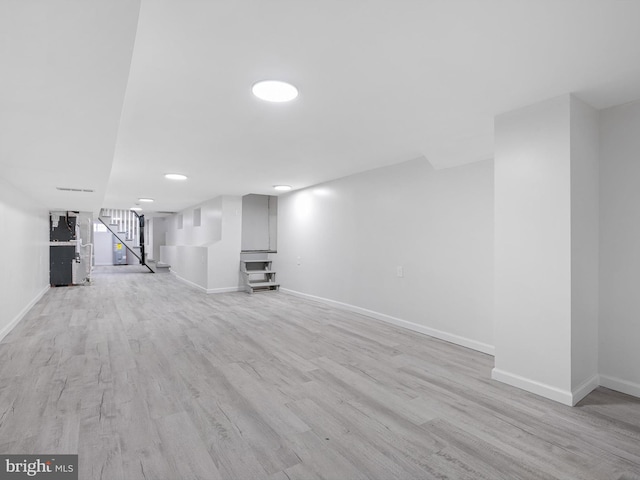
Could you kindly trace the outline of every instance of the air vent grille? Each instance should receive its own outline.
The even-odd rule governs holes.
[[[69,187],[56,187],[56,189],[60,191],[79,192],[93,193],[94,191],[95,190],[91,189],[71,188]]]

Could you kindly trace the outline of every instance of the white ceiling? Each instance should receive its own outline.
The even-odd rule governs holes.
[[[136,31],[139,3],[128,0],[84,0],[76,1],[42,0],[0,0],[0,176],[36,199],[46,208],[93,211],[100,208],[105,194],[114,154],[119,122]],[[72,193],[56,191],[56,187],[95,189],[95,193]]]
[[[141,6],[130,0],[0,0],[0,149],[1,175],[51,208],[95,210],[101,206],[129,208],[141,197],[156,198],[152,209],[176,211],[221,194],[273,193],[272,185],[284,183],[300,188],[338,177],[423,156],[436,168],[450,167],[493,157],[493,116],[570,91],[599,109],[640,98],[640,2],[632,0],[330,0],[315,2],[288,0],[142,0]],[[286,80],[297,86],[301,96],[289,104],[269,104],[251,96],[251,84],[262,79]],[[96,194],[56,192],[56,186],[96,189]],[[168,171],[189,175],[187,182],[174,183],[163,178]]]

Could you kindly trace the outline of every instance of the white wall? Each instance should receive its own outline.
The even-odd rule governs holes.
[[[565,401],[570,398],[571,372],[571,247],[570,97],[566,95],[495,117],[495,319],[496,353],[494,378],[549,397],[558,392],[557,401]]]
[[[603,385],[640,397],[640,193],[640,101],[603,110],[600,115],[601,125],[600,214],[600,307],[599,340],[599,368]]]
[[[108,230],[104,232],[98,231],[94,231],[94,265],[99,266],[104,266],[113,265],[113,234]],[[102,222],[97,225],[103,226]]]
[[[242,236],[241,243],[243,251],[256,250],[270,250],[269,208],[269,201],[270,197],[265,195],[251,195],[242,196]]]
[[[220,196],[166,218],[166,246],[160,246],[160,261],[169,264],[172,272],[182,279],[208,292],[234,291],[239,289],[239,268],[241,240],[242,199],[238,196]],[[201,226],[193,226],[193,212],[197,207],[201,211]],[[179,228],[180,220],[178,216],[182,216],[182,228]]]
[[[171,272],[175,274],[180,278],[204,290],[207,290],[208,280],[208,251],[207,247],[177,245],[179,246],[171,246],[161,247],[161,262],[169,264]]]
[[[166,245],[201,245],[208,244],[220,241],[222,234],[222,197],[216,197],[205,202],[194,206],[177,213],[166,218]],[[201,208],[201,226],[194,226],[193,222],[194,212],[197,208]],[[179,228],[179,216],[182,216],[182,228]]]
[[[140,264],[140,260],[129,249],[128,250],[124,244],[123,247],[125,249],[126,259],[127,265],[138,265]],[[140,252],[140,248],[136,248],[136,253]],[[135,242],[131,242],[137,245],[137,241]]]
[[[146,218],[146,235],[145,239],[146,243],[146,249],[147,259],[152,260],[159,260],[160,256],[160,246],[166,245],[166,221],[164,217],[155,217],[151,218]]]
[[[376,312],[388,320],[484,351],[492,352],[493,338],[492,309],[493,257],[493,161],[487,161],[435,172],[424,158],[344,178],[279,197],[278,214],[278,254],[273,257],[278,280],[283,288]],[[403,277],[398,277],[398,267],[402,267]]]
[[[30,199],[0,178],[0,248],[3,253],[0,273],[0,340],[6,335],[48,288],[49,282],[49,218],[48,211],[38,206]]]
[[[240,264],[240,250],[242,234],[242,197],[236,196],[223,196],[221,204],[222,218],[222,232],[220,241],[208,246],[208,272],[207,291],[212,293],[239,290],[241,285]]]
[[[570,102],[571,174],[571,309],[571,363],[572,373],[571,388],[574,392],[580,390],[584,384],[589,392],[598,382],[598,336],[599,242],[599,124],[598,111],[572,96]]]
[[[268,219],[269,227],[269,249],[273,251],[277,251],[277,229],[278,207],[278,196],[269,196],[269,221]]]
[[[598,343],[598,175],[599,165],[598,116],[596,110],[568,94],[496,117],[495,143],[495,315],[496,354],[494,378],[572,406],[598,385]]]

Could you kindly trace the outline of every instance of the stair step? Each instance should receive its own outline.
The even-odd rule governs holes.
[[[146,262],[146,263],[159,268],[169,268],[170,266],[170,264],[168,264],[158,261],[150,259],[149,258]]]
[[[280,285],[279,283],[273,282],[251,282],[246,285],[252,290],[258,289],[262,289],[274,287],[279,287]]]
[[[259,282],[261,283],[255,282],[257,283],[250,283],[247,285],[248,289],[248,293],[264,292],[273,291],[279,291],[279,284],[272,282]]]
[[[251,259],[249,260],[241,260],[241,272],[245,274],[245,288],[248,293],[271,291],[275,291],[279,290],[280,284],[275,282],[275,278],[276,272],[271,269],[272,264],[272,260],[266,259]],[[251,275],[264,275],[265,277],[259,280],[251,278]]]

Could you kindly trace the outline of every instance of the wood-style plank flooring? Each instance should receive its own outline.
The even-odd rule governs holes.
[[[0,345],[0,453],[78,453],[80,480],[269,479],[273,480],[362,479],[640,479],[640,400],[601,387],[572,409],[491,380],[492,357],[350,313],[280,293],[207,295],[181,283],[169,274],[145,274],[135,266],[96,269],[92,286],[51,289]]]

